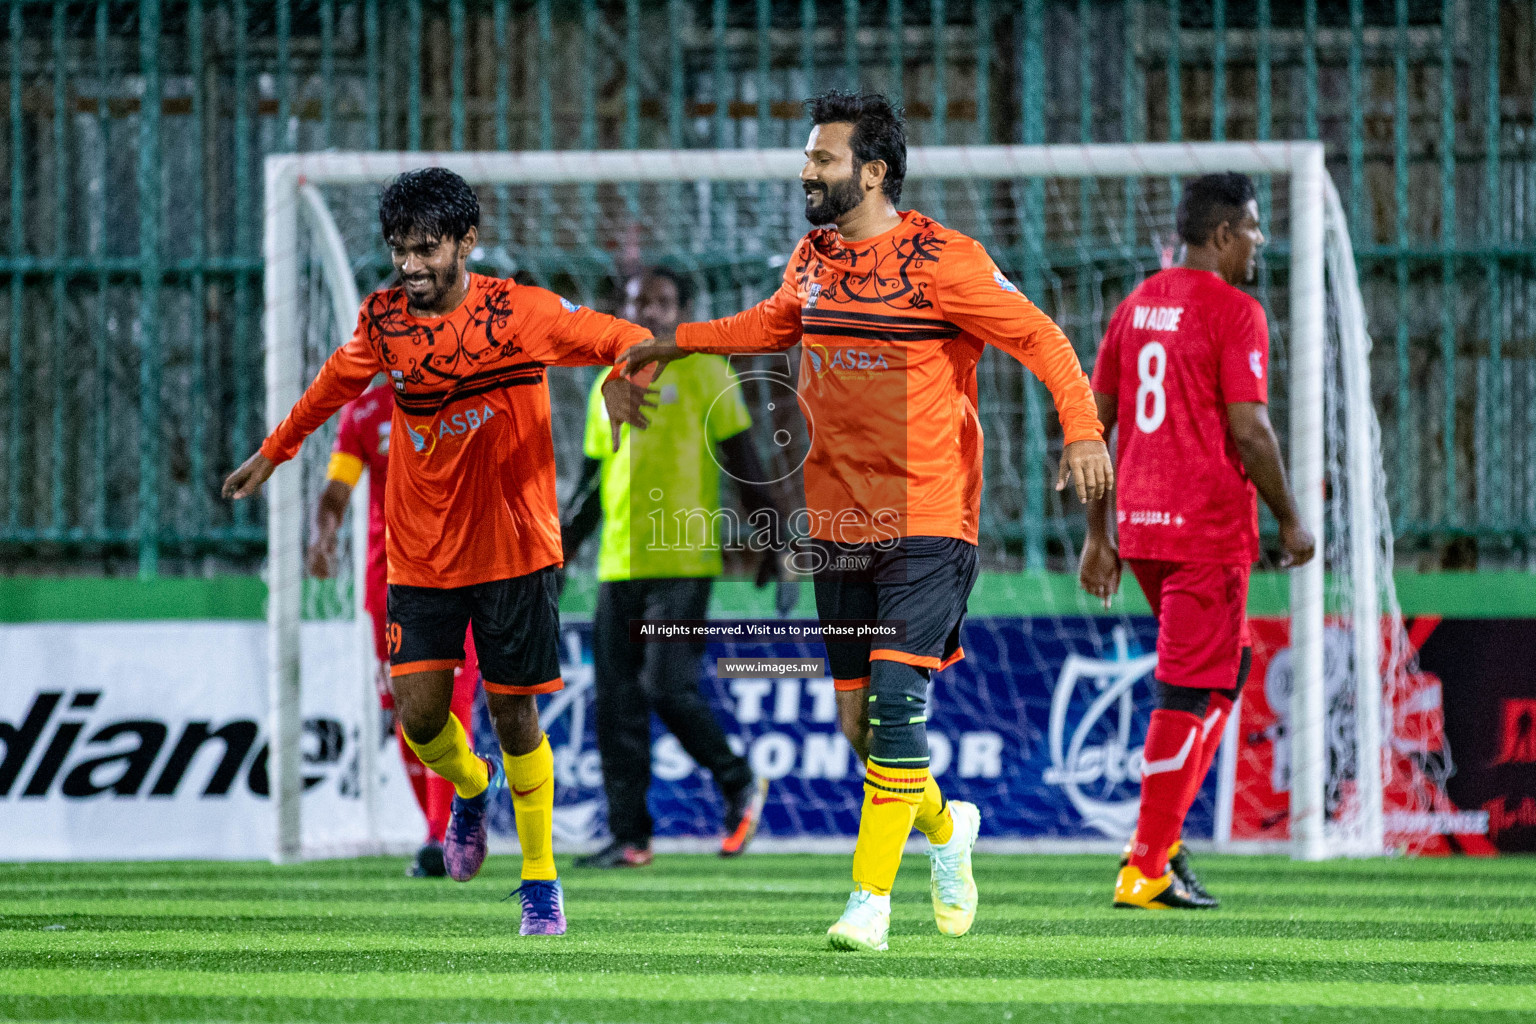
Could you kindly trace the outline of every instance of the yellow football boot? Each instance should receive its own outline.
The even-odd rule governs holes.
[[[1207,909],[1187,889],[1171,868],[1158,878],[1149,878],[1133,865],[1127,865],[1118,872],[1114,895],[1114,906],[1118,908],[1157,910],[1168,909]]]
[[[1216,909],[1219,905],[1219,900],[1207,891],[1194,871],[1188,853],[1181,840],[1175,840],[1168,849],[1168,867],[1183,884],[1194,904],[1200,909]],[[1128,865],[1135,841],[1134,832],[1123,850],[1118,866],[1122,868]]]

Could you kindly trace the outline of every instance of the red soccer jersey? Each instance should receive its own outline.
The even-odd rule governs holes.
[[[375,579],[382,585],[386,571],[384,501],[394,400],[391,388],[381,385],[370,389],[346,406],[340,414],[338,432],[327,474],[328,478],[355,486],[364,468],[369,472],[369,515],[367,541],[370,586]]]
[[[1121,555],[1130,558],[1249,565],[1258,557],[1257,495],[1245,471],[1229,427],[1226,406],[1232,403],[1267,402],[1268,338],[1266,315],[1258,301],[1208,271],[1174,268],[1152,275],[1117,307],[1100,348],[1092,379],[1093,391],[1117,398],[1118,430],[1116,478],[1118,531]]]
[[[401,288],[378,291],[364,299],[353,339],[334,352],[284,422],[263,442],[261,453],[277,464],[294,457],[305,437],[366,388],[378,372],[388,373],[394,394],[385,515],[389,583],[422,587],[454,588],[524,575],[562,561],[550,405],[544,370],[547,365],[613,365],[626,349],[651,337],[644,328],[571,303],[547,290],[471,273],[468,294],[457,309],[437,319],[412,316]]]

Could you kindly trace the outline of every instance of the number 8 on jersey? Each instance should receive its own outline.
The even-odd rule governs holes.
[[[1139,384],[1136,393],[1136,424],[1143,433],[1153,433],[1163,423],[1168,408],[1164,383],[1167,366],[1167,354],[1162,342],[1152,341],[1142,346],[1137,358],[1137,365]]]

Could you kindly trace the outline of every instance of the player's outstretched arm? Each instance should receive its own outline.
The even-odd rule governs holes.
[[[690,354],[679,348],[674,340],[653,339],[626,350],[618,364],[619,373],[626,378],[639,382],[650,382],[660,375],[667,365]]]
[[[532,358],[547,365],[583,366],[588,365],[616,365],[628,349],[651,340],[651,333],[637,324],[575,304],[545,289],[526,286],[518,290],[521,320],[518,326],[518,340]]]
[[[1087,533],[1080,559],[1079,582],[1084,591],[1102,601],[1105,608],[1110,606],[1111,599],[1119,588],[1122,566],[1117,547],[1109,531],[1109,518],[1113,505],[1112,495],[1108,491],[1100,497],[1089,500],[1087,511]],[[1098,418],[1103,426],[1106,442],[1117,421],[1117,396],[1094,392]]]
[[[258,451],[251,456],[225,480],[221,493],[225,499],[240,500],[256,494],[264,483],[272,476],[277,464]]]
[[[651,362],[665,363],[694,352],[709,352],[723,355],[779,352],[792,348],[801,338],[801,303],[796,282],[801,253],[791,259],[778,289],[765,300],[734,315],[713,320],[680,324],[671,347],[659,340],[650,351],[635,356],[629,367],[631,372]]]
[[[315,378],[285,419],[263,442],[260,449],[227,478],[222,489],[223,498],[237,500],[253,496],[272,475],[276,467],[297,454],[305,438],[365,390],[382,368],[366,338],[365,317],[368,306],[366,302],[352,338],[332,353]]]
[[[1070,479],[1081,502],[1102,498],[1113,487],[1113,470],[1089,382],[1068,339],[1054,321],[1019,292],[997,268],[980,244],[960,237],[940,257],[939,300],[945,317],[978,339],[1006,351],[1033,372],[1050,390],[1066,439],[1056,487],[1061,491]]]
[[[1284,567],[1301,566],[1313,557],[1316,541],[1300,521],[1294,498],[1286,477],[1278,440],[1268,417],[1266,405],[1260,401],[1227,404],[1230,429],[1247,473],[1278,522],[1284,551],[1281,563]]]

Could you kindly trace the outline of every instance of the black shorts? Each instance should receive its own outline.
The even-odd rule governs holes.
[[[979,574],[978,547],[959,538],[919,536],[901,538],[893,544],[842,545],[813,539],[817,567],[814,578],[818,617],[824,623],[839,620],[870,620],[899,625],[901,639],[873,641],[866,639],[825,641],[829,665],[837,690],[852,690],[868,685],[871,660],[890,660],[929,670],[939,670],[965,657],[959,640],[968,598]]]
[[[388,590],[388,640],[392,676],[453,668],[463,663],[466,626],[471,628],[485,689],[490,693],[517,695],[547,693],[562,689],[559,656],[558,588],[556,569],[552,566],[521,576],[462,587],[442,589],[390,584]]]

